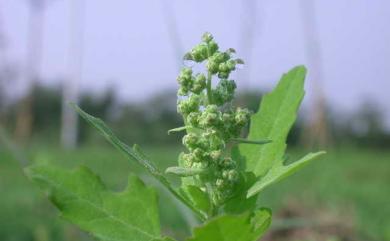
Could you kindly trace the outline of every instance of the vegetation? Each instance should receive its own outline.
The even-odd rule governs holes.
[[[270,185],[282,179],[296,171],[324,152],[311,153],[293,163],[285,164],[285,152],[287,135],[296,118],[296,112],[303,97],[303,85],[306,72],[304,66],[296,67],[283,76],[277,87],[264,97],[258,112],[252,116],[248,139],[240,139],[240,133],[250,120],[250,110],[232,107],[232,102],[236,86],[234,81],[228,79],[230,74],[242,60],[232,58],[233,48],[222,53],[210,33],[203,34],[202,42],[185,55],[185,59],[199,63],[205,62],[207,74],[198,74],[194,76],[191,68],[184,68],[177,79],[180,85],[178,95],[185,97],[178,100],[178,112],[183,115],[184,126],[169,131],[187,131],[182,141],[188,152],[179,154],[178,166],[167,168],[166,173],[172,173],[182,177],[182,184],[179,189],[175,188],[165,175],[141,150],[136,144],[131,148],[118,139],[102,121],[74,106],[83,118],[92,125],[112,144],[129,158],[142,166],[179,201],[186,206],[198,217],[202,224],[194,229],[193,234],[188,240],[231,240],[254,241],[263,236],[271,222],[271,210],[256,206],[256,201],[260,192]],[[130,175],[127,186],[123,192],[115,193],[109,191],[98,176],[85,166],[72,171],[48,165],[39,165],[26,168],[27,175],[47,191],[51,200],[62,213],[62,217],[101,240],[156,240],[166,241],[174,239],[161,235],[156,190],[147,186],[134,174]],[[219,82],[213,87],[213,77],[219,78]]]

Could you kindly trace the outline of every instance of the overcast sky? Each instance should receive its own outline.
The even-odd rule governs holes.
[[[308,94],[304,104],[310,103],[312,92],[311,64],[306,55],[307,48],[314,46],[305,42],[301,3],[309,0],[260,0],[248,8],[242,4],[253,0],[240,1],[226,0],[163,0],[133,1],[125,0],[107,1],[85,0],[82,78],[80,84],[83,89],[101,91],[113,85],[122,99],[141,99],[161,90],[175,88],[178,65],[178,53],[188,49],[199,41],[201,34],[206,31],[212,32],[222,48],[234,47],[248,65],[236,76],[245,80],[237,80],[238,88],[254,88],[262,90],[271,88],[283,72],[298,64],[308,65],[309,71],[306,87]],[[341,109],[353,109],[366,98],[375,99],[385,110],[390,119],[390,0],[316,0],[315,5],[315,24],[318,35],[322,62],[322,85],[328,102]],[[45,12],[43,60],[41,74],[47,83],[56,84],[67,75],[68,68],[70,0],[50,0]],[[7,58],[22,70],[25,63],[29,6],[29,0],[0,0],[0,19],[7,42]],[[173,19],[176,23],[176,28],[180,46],[174,50],[169,30]],[[20,80],[12,85],[20,89],[24,81]]]

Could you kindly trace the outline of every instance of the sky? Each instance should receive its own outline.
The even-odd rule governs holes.
[[[375,101],[383,110],[390,121],[390,0],[314,0],[314,11],[310,12],[312,16],[308,22],[306,8],[308,0],[277,1],[273,0],[245,1],[221,0],[168,0],[131,1],[127,0],[105,1],[85,0],[83,16],[82,57],[81,74],[79,84],[82,90],[101,92],[112,86],[123,100],[141,100],[163,90],[177,88],[176,78],[181,62],[180,55],[198,43],[203,32],[208,31],[212,33],[222,49],[232,47],[237,50],[237,55],[245,60],[246,66],[235,76],[239,89],[249,89],[268,90],[276,84],[282,73],[297,65],[304,64],[309,70],[306,85],[307,96],[303,105],[310,105],[315,93],[313,84],[319,81],[327,102],[333,107],[342,111],[352,111],[368,98]],[[82,0],[47,0],[45,11],[43,54],[40,71],[44,84],[56,85],[68,75],[71,58],[69,54],[70,44],[71,3]],[[0,0],[0,25],[7,43],[6,55],[9,62],[23,70],[26,64],[29,5],[30,0]],[[317,34],[318,44],[305,37],[307,22],[314,27]],[[22,90],[25,84],[22,78],[12,83],[12,91]],[[320,54],[311,60],[307,52],[314,49]],[[172,35],[172,29],[178,33]]]

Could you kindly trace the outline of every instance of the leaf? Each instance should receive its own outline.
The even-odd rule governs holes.
[[[248,198],[252,197],[263,190],[263,189],[272,184],[277,182],[299,170],[301,168],[307,164],[312,160],[316,158],[321,155],[325,154],[326,153],[322,151],[320,152],[307,154],[306,156],[295,162],[291,164],[287,165],[283,165],[283,164],[279,162],[269,170],[265,176],[261,177],[261,179],[254,184],[248,191],[247,196]]]
[[[230,140],[236,142],[240,143],[251,144],[256,144],[260,145],[267,144],[273,142],[270,140],[251,140],[240,138],[233,138]]]
[[[112,192],[107,189],[98,177],[85,167],[81,167],[75,171],[70,171],[50,166],[37,166],[26,169],[27,175],[44,189],[48,191],[48,195],[53,203],[61,212],[63,218],[77,225],[83,230],[88,232],[100,240],[107,241],[148,241],[153,240],[157,241],[168,240],[173,240],[168,238],[161,238],[156,192],[151,188],[145,186],[143,182],[137,177],[133,175],[129,176],[128,186],[123,192],[117,193]]]
[[[272,140],[272,142],[262,146],[244,145],[239,146],[240,154],[246,158],[246,170],[254,172],[258,176],[262,176],[267,173],[276,162],[283,160],[283,156],[286,148],[286,139],[289,131],[296,119],[298,108],[304,95],[303,87],[306,70],[304,66],[298,66],[284,75],[274,90],[264,96],[261,102],[260,108],[258,112],[252,116],[248,138],[254,140],[261,139]]]
[[[76,105],[72,103],[72,106],[86,121],[97,129],[112,145],[118,149],[127,157],[132,159],[136,161],[141,165],[145,167],[150,173],[158,179],[163,178],[162,173],[156,168],[154,164],[148,161],[140,152],[136,150],[131,148],[127,145],[118,139],[105,123],[100,119],[88,114],[81,109]]]
[[[204,173],[205,173],[209,170],[202,168],[192,168],[176,166],[172,166],[174,167],[168,167],[165,172],[168,173],[174,174],[183,177],[187,177],[197,175]]]
[[[202,226],[194,229],[193,237],[186,240],[189,241],[254,241],[258,240],[269,226],[271,222],[271,212],[267,209],[261,209],[253,213],[246,213],[239,215],[228,215],[220,216],[206,223]]]
[[[310,161],[320,155],[321,153],[310,154],[304,158],[294,163],[287,166],[283,166],[284,155],[286,147],[286,140],[289,132],[297,117],[297,111],[304,95],[304,80],[306,73],[306,68],[303,66],[298,66],[289,71],[288,73],[283,75],[276,88],[271,92],[265,95],[261,102],[259,110],[256,114],[252,116],[248,139],[259,139],[272,140],[272,142],[262,146],[244,145],[238,145],[239,154],[245,161],[245,170],[254,172],[260,179],[248,191],[247,197],[252,197],[269,185],[278,181],[294,172]]]
[[[180,189],[180,193],[194,205],[195,207],[203,212],[206,217],[209,212],[211,207],[211,202],[207,194],[200,189],[196,186],[190,185],[185,185],[187,186],[182,186]]]
[[[224,205],[223,207],[223,211],[228,214],[241,214],[245,212],[252,211],[255,209],[256,205],[257,198],[255,197],[247,198],[247,191],[256,181],[256,176],[252,173],[246,172],[248,173],[243,173],[241,176],[241,181],[240,181],[235,194],[233,198],[229,199]]]
[[[87,122],[93,126],[115,147],[123,153],[126,157],[136,161],[138,163],[146,168],[149,172],[152,175],[164,186],[179,200],[189,208],[202,220],[206,219],[200,212],[185,200],[182,197],[172,186],[160,170],[158,170],[156,166],[148,160],[141,150],[139,146],[135,144],[133,148],[131,148],[127,145],[118,139],[102,120],[98,118],[92,116],[85,112],[76,105],[72,103],[71,105]]]

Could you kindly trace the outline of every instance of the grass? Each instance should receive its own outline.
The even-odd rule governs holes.
[[[272,207],[275,213],[282,213],[292,202],[306,210],[311,210],[305,216],[304,225],[314,223],[319,213],[334,217],[339,222],[355,226],[363,240],[370,238],[374,240],[390,240],[390,206],[388,202],[390,195],[388,191],[390,182],[390,151],[359,150],[351,148],[342,148],[329,152],[325,157],[313,163],[291,178],[267,189],[261,196],[259,200],[260,205]],[[5,150],[0,149],[0,240],[36,240],[40,241],[51,240],[90,240],[88,236],[56,217],[56,211],[34,185],[25,178],[17,161]],[[126,184],[128,172],[139,172],[146,182],[155,185],[154,181],[146,177],[141,169],[134,163],[128,161],[114,149],[107,145],[99,145],[83,146],[75,151],[65,151],[55,148],[49,148],[37,145],[26,154],[32,163],[53,163],[71,168],[80,165],[86,165],[100,175],[109,188],[116,190],[122,190]],[[162,222],[168,227],[174,227],[175,232],[179,231],[179,238],[188,232],[187,223],[193,226],[194,222],[188,215],[180,216],[178,204],[161,190],[162,195],[160,202],[163,206],[161,216]],[[176,158],[180,150],[175,147],[148,147],[144,150],[161,169],[176,163]],[[300,221],[276,219],[273,226],[276,228],[285,225],[299,225]],[[292,159],[303,153],[299,150],[291,150]],[[173,230],[164,229],[169,235]]]

